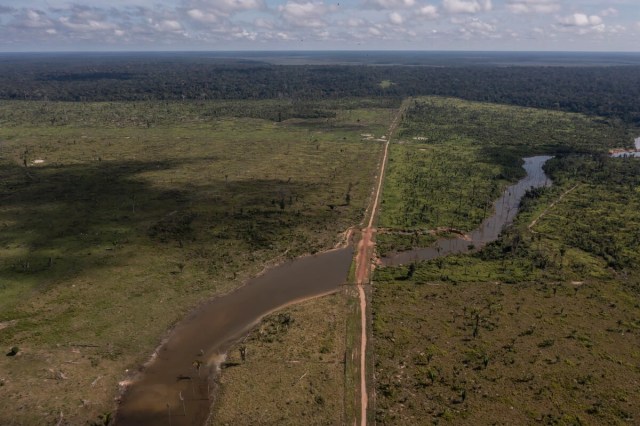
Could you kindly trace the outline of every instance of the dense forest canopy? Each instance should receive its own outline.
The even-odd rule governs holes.
[[[102,56],[93,54],[88,56],[77,55],[17,56],[3,55],[0,59],[0,99],[67,101],[81,101],[217,99],[334,99],[348,97],[401,97],[421,95],[451,96],[471,100],[554,109],[618,118],[629,123],[640,124],[640,65],[581,66],[522,66],[459,62],[447,66],[350,64],[298,65],[276,65],[258,59],[231,57],[206,58],[199,56],[161,54],[153,56],[137,57],[131,54],[111,54]]]

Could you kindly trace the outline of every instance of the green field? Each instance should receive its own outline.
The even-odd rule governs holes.
[[[214,405],[213,424],[230,425],[245,424],[249,418],[252,424],[299,425],[302,418],[308,425],[344,424],[345,389],[344,385],[345,323],[346,299],[342,292],[299,304],[269,316],[229,353],[221,375],[220,391]],[[241,357],[240,348],[245,349],[245,361]]]
[[[520,175],[518,157],[534,154],[556,154],[545,167],[555,186],[530,192],[523,200],[520,214],[498,241],[473,254],[451,256],[409,266],[376,269],[373,297],[373,349],[376,359],[376,417],[378,424],[536,424],[631,424],[640,418],[637,403],[640,318],[640,224],[639,159],[609,159],[607,149],[630,145],[635,130],[600,119],[562,113],[477,104],[452,100],[428,99],[428,112],[409,111],[403,125],[406,143],[393,148],[397,159],[390,164],[382,213],[386,225],[400,230],[449,226],[471,230],[482,220],[478,206],[471,202],[473,192],[489,195]],[[417,186],[426,189],[438,182],[433,198],[415,190]],[[437,215],[419,215],[424,210],[436,209]],[[418,141],[410,139],[418,133],[430,139]]]
[[[145,362],[167,332],[196,305],[233,289],[268,265],[335,246],[345,230],[363,221],[382,147],[378,138],[386,132],[400,101],[351,99],[339,101],[218,101],[90,103],[0,102],[0,341],[18,354],[0,358],[0,424],[84,424],[114,410],[120,382]],[[498,241],[473,254],[451,256],[409,266],[377,269],[373,280],[369,383],[376,387],[371,409],[378,424],[498,423],[593,424],[630,424],[640,418],[636,402],[639,377],[640,311],[640,159],[608,159],[610,148],[627,147],[640,132],[615,120],[561,112],[430,97],[413,99],[391,144],[376,240],[378,254],[427,245],[453,230],[468,232],[480,224],[503,189],[523,176],[521,157],[540,154],[556,155],[545,167],[555,186],[528,193],[514,223]],[[357,410],[357,367],[353,356],[360,324],[353,291],[306,302],[269,316],[229,353],[221,375],[213,423],[237,424],[250,417],[258,424],[286,424],[303,417],[308,424],[352,424]],[[238,348],[247,348],[244,361]]]
[[[391,145],[389,164],[385,182],[379,226],[404,230],[431,229],[450,227],[465,231],[475,229],[490,212],[493,201],[498,198],[504,188],[523,176],[521,158],[527,156],[568,152],[604,152],[609,148],[632,145],[633,139],[625,127],[616,122],[591,118],[583,115],[431,97],[415,99],[406,113],[398,132],[397,142]]]
[[[6,348],[18,347],[18,355],[0,359],[1,382],[0,423],[36,424],[55,423],[61,417],[76,425],[113,410],[119,382],[145,361],[169,329],[193,307],[234,288],[269,264],[332,247],[344,230],[362,220],[381,146],[377,141],[362,140],[361,133],[384,134],[392,112],[386,101],[346,100],[341,102],[293,103],[288,101],[89,103],[0,102],[0,283],[0,337]]]

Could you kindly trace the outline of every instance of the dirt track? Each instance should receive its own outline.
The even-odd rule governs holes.
[[[361,335],[359,355],[360,359],[360,384],[361,406],[360,414],[361,416],[361,426],[366,426],[367,422],[368,395],[367,391],[366,374],[367,319],[367,303],[365,290],[365,286],[369,283],[373,265],[371,261],[375,245],[374,236],[376,231],[373,226],[376,219],[380,197],[388,155],[388,150],[391,138],[399,122],[406,105],[408,101],[405,101],[394,118],[389,128],[387,141],[385,145],[383,157],[378,175],[378,180],[372,202],[369,220],[367,227],[362,230],[362,235],[358,247],[356,257],[356,282],[358,290],[361,318]]]

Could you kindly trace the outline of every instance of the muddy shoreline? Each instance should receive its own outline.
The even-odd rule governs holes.
[[[293,303],[332,293],[338,290],[346,279],[353,255],[353,249],[351,245],[316,254],[305,256],[270,267],[234,291],[214,299],[197,308],[184,320],[176,325],[135,378],[125,384],[116,415],[116,425],[154,425],[158,424],[187,425],[203,424],[209,416],[216,376],[220,365],[224,360],[226,351],[266,315]]]

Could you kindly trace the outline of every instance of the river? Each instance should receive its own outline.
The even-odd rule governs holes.
[[[542,169],[544,164],[552,156],[537,156],[524,158],[524,168],[527,174],[524,178],[507,188],[499,199],[493,204],[494,214],[483,221],[480,227],[473,231],[468,238],[440,238],[432,246],[395,253],[381,259],[383,266],[391,266],[407,264],[416,261],[432,259],[450,254],[463,253],[480,248],[488,243],[496,240],[504,227],[512,222],[518,210],[520,202],[527,190],[538,187],[549,186],[551,182]]]
[[[639,137],[634,140],[635,146],[635,151],[626,151],[616,152],[610,155],[613,157],[640,157],[640,137]]]
[[[304,257],[280,265],[251,280],[235,291],[215,299],[192,314],[175,328],[149,364],[127,389],[121,401],[116,418],[116,425],[172,425],[172,426],[205,424],[211,406],[212,384],[219,365],[231,345],[250,330],[262,317],[273,311],[292,303],[338,290],[346,281],[353,256],[353,248],[349,247]],[[198,363],[203,363],[197,370]]]
[[[292,303],[338,290],[346,281],[353,256],[353,247],[349,247],[304,257],[283,264],[267,271],[233,292],[217,298],[206,304],[176,326],[165,343],[159,349],[152,360],[126,390],[121,400],[116,419],[116,425],[203,425],[210,413],[213,380],[226,353],[233,344],[246,333],[265,315]],[[426,260],[449,254],[467,252],[471,243],[477,248],[497,238],[504,226],[513,220],[522,197],[527,189],[551,184],[541,167],[550,156],[537,156],[524,159],[525,178],[507,188],[494,205],[494,214],[483,222],[479,228],[471,233],[471,241],[460,238],[440,239],[433,246],[399,253],[383,259],[384,265],[405,264],[415,260]]]

